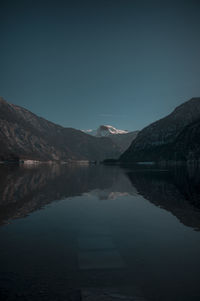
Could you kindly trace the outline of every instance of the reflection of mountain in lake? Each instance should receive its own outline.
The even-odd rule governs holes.
[[[44,166],[24,168],[14,167],[10,168],[6,167],[1,167],[0,172],[0,180],[1,184],[0,191],[0,224],[4,223],[11,219],[23,217],[32,212],[55,200],[60,200],[64,198],[81,195],[84,193],[93,194],[100,199],[112,199],[128,193],[136,193],[134,188],[124,173],[118,168],[114,168],[99,166],[83,167],[79,166],[48,165]]]
[[[198,169],[193,169],[179,168],[179,169],[167,172],[168,171],[164,171],[160,172],[155,170],[153,171],[150,170],[133,172],[129,171],[127,174],[132,183],[136,188],[139,194],[143,195],[144,197],[152,203],[170,212],[178,218],[184,225],[192,227],[196,229],[200,230],[200,173]]]
[[[14,218],[21,218],[38,209],[54,201],[85,194],[89,198],[97,198],[100,200],[111,200],[130,195],[134,196],[138,193],[157,206],[169,211],[179,219],[183,224],[200,230],[200,173],[196,170],[191,170],[179,169],[169,172],[165,171],[141,170],[123,170],[119,167],[91,166],[85,166],[47,165],[29,168],[21,167],[5,167],[1,166],[0,173],[0,224],[5,223]]]
[[[125,173],[123,173],[120,169],[116,169],[118,170],[118,175],[113,178],[111,173],[112,169],[112,167],[110,170],[108,169],[110,172],[109,176],[111,177],[109,181],[107,182],[109,182],[111,186],[107,187],[97,188],[93,190],[92,190],[88,193],[87,194],[88,197],[96,197],[100,200],[113,200],[117,198],[126,196],[131,195],[136,195],[137,193],[136,189],[135,188],[127,177]],[[101,180],[102,179],[99,179],[99,184]],[[107,169],[103,171],[105,172]]]

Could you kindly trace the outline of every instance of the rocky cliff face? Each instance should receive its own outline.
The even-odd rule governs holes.
[[[195,161],[200,160],[200,118],[199,120],[186,126],[183,130],[178,136],[172,144],[168,146],[168,151],[167,149],[165,150],[166,154],[165,157],[169,158],[171,160],[193,161]]]
[[[23,159],[50,160],[102,160],[109,157],[116,157],[120,155],[120,150],[118,146],[109,139],[105,137],[99,138],[88,135],[81,131],[70,128],[64,128],[35,115],[29,111],[25,109],[7,102],[2,98],[0,98],[0,144],[1,142],[0,157],[1,160],[11,156],[18,156]]]
[[[160,120],[153,123],[145,128],[141,131],[128,149],[119,159],[124,162],[145,161],[156,161],[168,159],[172,159],[176,158],[172,155],[174,150],[175,144],[177,145],[177,161],[179,158],[180,146],[181,144],[185,146],[185,148],[189,150],[189,146],[187,146],[190,140],[186,139],[187,134],[183,134],[182,136],[179,136],[184,130],[189,131],[185,129],[193,123],[198,121],[200,118],[200,98],[192,98],[192,99],[184,103],[175,109],[171,114]],[[193,139],[195,139],[196,135]]]

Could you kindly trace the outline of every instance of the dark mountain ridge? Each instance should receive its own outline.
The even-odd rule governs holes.
[[[189,160],[191,156],[197,160],[198,160],[200,152],[200,141],[199,137],[200,129],[200,98],[193,98],[179,106],[169,115],[149,125],[141,131],[128,149],[121,155],[120,160],[122,162],[154,161],[172,160],[179,161],[185,161]]]
[[[47,161],[50,160],[102,160],[108,157],[116,157],[120,155],[119,147],[106,137],[101,138],[93,137],[73,128],[65,128],[40,117],[21,107],[8,103],[0,96],[0,140],[1,144],[0,155],[0,159],[3,160],[12,156],[18,156],[22,159],[30,159]]]

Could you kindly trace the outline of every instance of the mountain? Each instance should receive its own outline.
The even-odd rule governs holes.
[[[98,129],[94,130],[89,130],[83,131],[89,134],[94,136],[101,137],[120,134],[125,134],[129,132],[126,130],[121,130],[117,129],[114,127],[110,125],[100,125]]]
[[[30,159],[47,161],[50,160],[102,160],[110,156],[115,158],[120,155],[120,148],[107,137],[93,137],[81,131],[71,128],[65,128],[37,116],[24,108],[6,102],[1,96],[0,98],[0,142],[1,146],[0,151],[0,160],[6,160],[17,156],[22,159]]]
[[[200,121],[200,98],[193,98],[179,106],[169,115],[151,124],[142,130],[127,150],[121,155],[120,160],[122,162],[152,161],[173,160],[183,160],[185,161],[189,159],[191,152],[193,152],[193,156],[199,157],[199,150],[200,144],[199,140],[200,126],[199,119]]]
[[[162,156],[166,158],[169,160],[192,161],[199,161],[200,159],[200,119],[198,119],[198,120],[192,123],[185,127],[183,131],[177,137],[174,142],[169,145],[164,149],[163,150]]]
[[[93,136],[100,137],[107,137],[111,139],[120,149],[121,152],[124,152],[130,145],[132,141],[136,138],[139,131],[135,131],[129,132],[127,130],[123,130],[117,129],[114,127],[110,125],[101,125],[95,130],[89,130],[83,131]]]

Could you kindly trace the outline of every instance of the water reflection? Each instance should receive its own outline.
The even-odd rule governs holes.
[[[199,281],[200,277],[200,239],[199,232],[195,231],[200,229],[200,175],[197,169],[189,169],[181,168],[168,171],[137,167],[126,168],[103,166],[71,166],[53,165],[28,168],[10,167],[0,166],[0,224],[0,238],[1,242],[0,251],[0,296],[2,300],[59,300],[90,301],[96,300],[96,293],[101,295],[101,301],[122,299],[127,300],[172,301],[183,300],[197,301],[200,297]],[[105,300],[105,295],[114,297]]]
[[[1,167],[0,172],[0,224],[4,224],[13,219],[23,217],[40,208],[54,201],[84,194],[91,198],[95,196],[102,200],[109,200],[130,195],[135,195],[140,194],[145,198],[157,206],[169,211],[179,219],[184,225],[192,227],[198,231],[200,228],[200,173],[197,168],[181,168],[170,170],[154,170],[150,168],[132,168],[122,169],[118,167],[90,166],[64,166],[55,164],[48,166],[31,166],[19,168],[20,167]]]
[[[97,195],[100,199],[111,199],[128,194],[134,194],[136,193],[135,189],[124,173],[118,168],[105,168],[101,166],[96,167],[92,165],[89,169],[87,166],[66,166],[53,164],[55,165],[44,166],[10,167],[0,167],[0,224],[5,223],[12,219],[23,217],[36,210],[53,201],[80,195],[85,194]]]
[[[180,167],[169,170],[154,170],[150,169],[133,171],[127,171],[126,173],[132,184],[137,190],[140,194],[152,203],[164,209],[169,211],[178,218],[180,222],[197,230],[200,230],[200,172],[198,168],[188,167]]]

